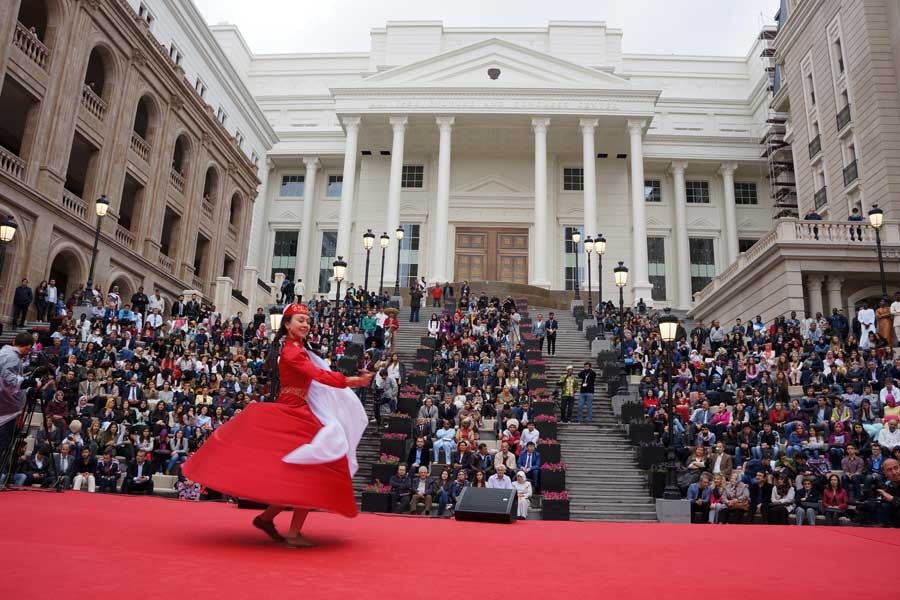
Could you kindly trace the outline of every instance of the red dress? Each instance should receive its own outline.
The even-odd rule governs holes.
[[[252,403],[237,416],[216,430],[203,446],[183,464],[182,470],[185,476],[219,492],[268,504],[313,509],[323,509],[350,517],[356,516],[358,512],[346,457],[326,464],[296,464],[284,462],[282,458],[300,446],[311,441],[322,426],[305,400],[312,380],[333,387],[346,388],[345,375],[318,368],[313,364],[302,344],[288,340],[284,345],[279,363],[281,393],[275,403]]]

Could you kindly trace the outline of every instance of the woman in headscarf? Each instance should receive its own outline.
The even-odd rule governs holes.
[[[517,507],[517,517],[521,519],[527,519],[528,511],[530,504],[530,499],[533,493],[531,482],[528,481],[524,471],[520,470],[517,473],[516,479],[513,486],[516,491],[518,500]]]

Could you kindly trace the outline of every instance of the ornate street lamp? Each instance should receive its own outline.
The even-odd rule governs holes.
[[[274,336],[280,328],[283,317],[284,306],[276,304],[269,307],[269,321],[270,331]]]
[[[101,229],[102,218],[106,216],[111,202],[103,195],[95,201],[95,210],[97,217],[95,232],[88,278],[84,291],[83,298],[83,304],[88,305],[92,305],[93,291],[93,279]]]
[[[620,328],[620,342],[621,356],[623,363],[625,359],[624,338],[625,325],[624,316],[624,297],[623,292],[624,288],[627,284],[628,274],[628,268],[624,266],[623,262],[619,260],[618,266],[614,268],[615,281],[616,285],[619,289]]]
[[[370,260],[370,256],[371,250],[374,245],[375,234],[374,236],[371,229],[367,229],[366,233],[363,234],[363,243],[366,253],[366,257],[364,281],[364,290],[366,298],[368,297],[368,284]]]
[[[600,328],[600,339],[605,339],[602,315],[603,313],[602,278],[602,257],[605,252],[606,244],[606,240],[602,234],[598,234],[594,241],[594,250],[598,257],[598,303],[600,307],[598,318],[598,324]]]
[[[12,241],[17,230],[18,226],[14,219],[11,215],[7,215],[0,223],[0,242],[4,243],[8,243]]]
[[[883,225],[884,217],[883,210],[879,208],[876,203],[868,213],[869,221],[871,225],[875,230],[876,238],[876,245],[879,263],[880,279],[883,299],[887,297],[887,291],[880,235],[880,230]]]
[[[575,264],[574,287],[574,300],[580,300],[579,267],[578,259],[580,251],[578,245],[581,240],[581,233],[576,230],[571,235],[571,240],[574,245]]]
[[[586,268],[587,276],[588,304],[588,309],[586,312],[586,318],[593,318],[594,314],[594,309],[592,300],[591,269],[591,257],[594,247],[594,241],[589,235],[584,241],[584,248],[587,258],[587,264]]]
[[[674,403],[672,391],[672,368],[673,344],[676,338],[678,323],[677,317],[671,314],[670,308],[664,308],[664,315],[659,318],[659,327],[664,351],[666,375],[666,409],[669,434],[665,441],[667,452],[666,467],[667,473],[664,499],[680,499],[681,495],[677,484],[676,471],[676,460],[674,444],[675,429],[674,418]]]
[[[384,233],[380,236],[380,245],[382,250],[381,265],[380,279],[379,288],[379,297],[383,296],[384,271],[385,265],[386,249],[389,245],[390,241],[390,238],[386,232],[382,232]]]
[[[402,226],[398,226],[395,232],[395,237],[398,242],[397,256],[396,273],[394,292],[394,296],[400,296],[400,256],[402,248],[402,241],[405,233]]]
[[[333,263],[333,278],[337,285],[335,299],[335,308],[333,321],[332,342],[332,366],[335,370],[337,360],[336,353],[339,325],[339,317],[340,299],[341,283],[345,277],[347,264],[341,255]]]

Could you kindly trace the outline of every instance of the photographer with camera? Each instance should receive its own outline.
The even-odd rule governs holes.
[[[34,342],[31,334],[26,332],[19,332],[11,344],[0,348],[0,453],[6,454],[15,436],[18,419],[26,402],[26,398],[23,388],[32,387],[40,387],[38,383],[24,374],[25,359],[30,352]]]

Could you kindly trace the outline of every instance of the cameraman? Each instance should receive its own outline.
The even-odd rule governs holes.
[[[0,453],[4,453],[9,447],[15,435],[17,422],[19,416],[25,403],[25,395],[22,389],[23,383],[40,386],[29,380],[23,375],[24,359],[30,353],[33,343],[33,338],[31,334],[26,332],[19,332],[11,344],[0,348]]]

